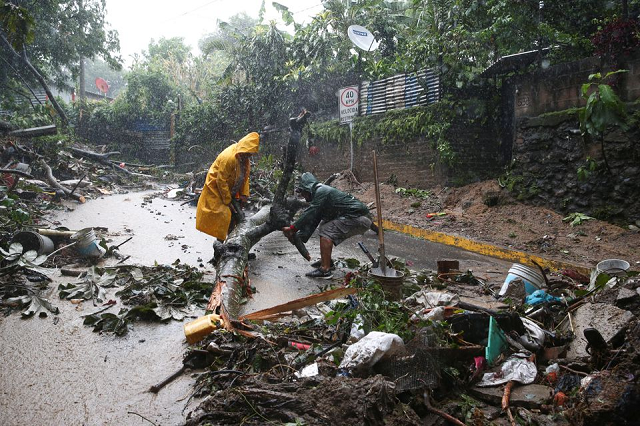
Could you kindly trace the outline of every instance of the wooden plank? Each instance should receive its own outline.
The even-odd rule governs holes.
[[[262,310],[251,313],[240,317],[241,320],[255,320],[266,319],[278,313],[299,309],[317,304],[325,301],[332,300],[356,293],[358,289],[354,288],[338,288],[291,301],[286,303]]]
[[[48,135],[52,135],[57,133],[57,129],[55,125],[47,125],[49,126],[44,126],[32,128],[16,130],[9,132],[9,136],[22,137],[35,137]]]

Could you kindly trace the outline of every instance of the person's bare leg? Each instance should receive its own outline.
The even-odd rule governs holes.
[[[321,265],[321,269],[324,271],[330,271],[330,265],[333,246],[333,242],[329,239],[325,237],[320,237],[320,243]]]

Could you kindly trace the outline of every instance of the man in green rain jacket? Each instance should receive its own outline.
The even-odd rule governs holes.
[[[321,260],[313,264],[314,270],[305,275],[310,277],[328,279],[332,277],[333,262],[331,256],[333,246],[339,244],[349,237],[362,234],[370,228],[372,223],[368,208],[361,202],[351,195],[330,186],[321,184],[311,173],[307,172],[302,175],[296,189],[310,204],[293,224],[282,229],[285,236],[291,240],[296,231],[303,242],[307,242],[310,237],[321,222],[319,230]]]

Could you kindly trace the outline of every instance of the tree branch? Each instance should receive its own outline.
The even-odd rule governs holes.
[[[22,62],[38,81],[46,92],[50,102],[59,115],[64,126],[68,123],[68,119],[64,111],[55,99],[45,79],[30,62],[25,49],[22,50],[22,55],[18,53],[4,35],[5,34],[0,33],[0,39],[5,45],[10,52]]]
[[[75,194],[71,192],[71,190],[61,185],[55,178],[50,167],[44,160],[45,159],[40,159],[40,163],[43,167],[45,169],[47,180],[51,186],[62,191],[67,197],[72,198],[83,204],[86,200],[82,195]]]

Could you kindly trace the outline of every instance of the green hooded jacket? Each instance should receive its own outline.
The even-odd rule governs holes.
[[[369,216],[369,209],[361,202],[351,195],[330,186],[320,183],[310,172],[305,172],[301,177],[298,187],[312,194],[312,199],[310,204],[293,224],[298,231],[303,242],[307,242],[314,231],[321,221],[327,222],[341,217],[346,218],[354,218],[362,216]]]

